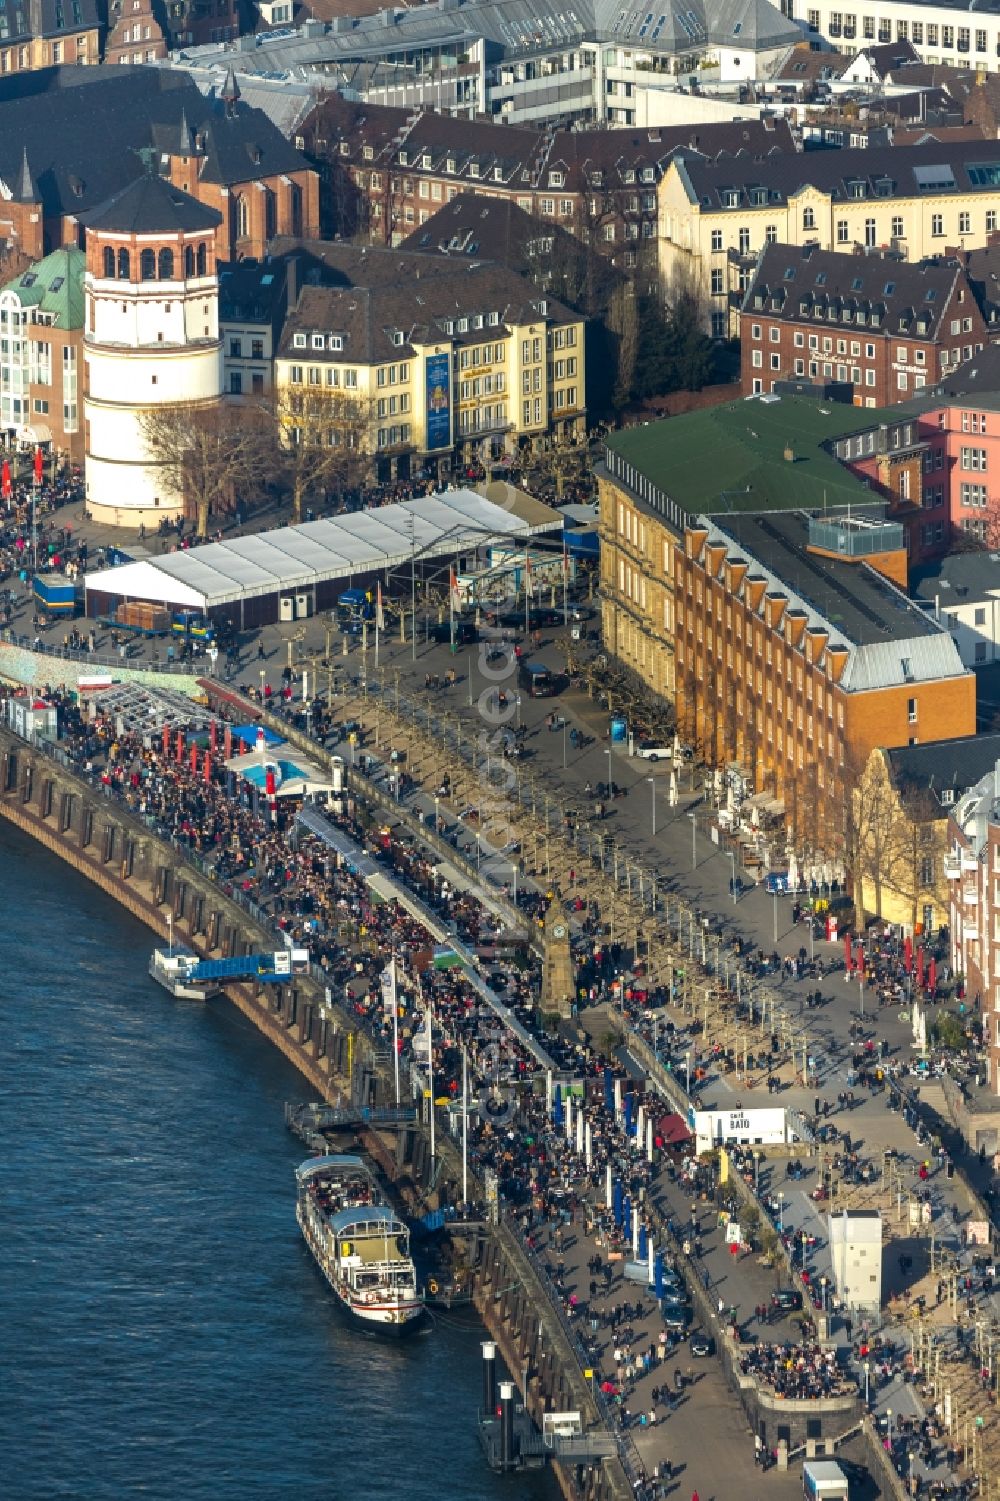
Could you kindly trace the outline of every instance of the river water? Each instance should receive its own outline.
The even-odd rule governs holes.
[[[311,1097],[309,1087],[230,1005],[175,1002],[145,975],[152,935],[86,882],[16,832],[0,824],[0,1427],[0,1490],[8,1501],[121,1501],[322,1501],[549,1501],[558,1493],[550,1476],[501,1479],[487,1469],[475,1436],[482,1330],[468,1315],[437,1321],[429,1333],[394,1345],[345,1327],[301,1240],[294,1218],[294,1167],[305,1153],[283,1126],[284,1101]]]

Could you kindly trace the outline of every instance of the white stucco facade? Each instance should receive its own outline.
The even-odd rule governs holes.
[[[151,408],[181,402],[212,402],[220,397],[222,386],[222,350],[218,325],[218,283],[215,274],[165,280],[128,281],[101,277],[88,270],[85,279],[85,322],[84,355],[88,378],[84,410],[87,429],[86,478],[87,505],[94,518],[116,525],[155,528],[162,516],[175,517],[182,511],[182,498],[148,450],[142,427],[143,414]],[[178,241],[175,264],[182,266],[183,243]]]

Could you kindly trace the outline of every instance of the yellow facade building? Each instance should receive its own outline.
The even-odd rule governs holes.
[[[983,244],[1000,223],[1000,152],[977,140],[941,145],[749,155],[711,161],[691,156],[674,158],[658,188],[658,235],[660,268],[665,288],[688,286],[705,300],[707,327],[718,337],[738,334],[738,308],[765,243],[816,244],[826,251],[889,248],[911,261],[942,254],[947,247]],[[791,281],[787,294],[793,297],[797,289]]]
[[[337,249],[338,264],[348,260],[352,286],[304,285],[288,316],[275,362],[275,388],[319,400],[319,392],[339,394],[326,404],[341,417],[332,425],[365,430],[358,442],[371,455],[380,478],[403,477],[425,465],[489,461],[550,441],[584,434],[586,409],[585,322],[569,308],[537,292],[515,274],[489,262],[457,267],[442,257]]]

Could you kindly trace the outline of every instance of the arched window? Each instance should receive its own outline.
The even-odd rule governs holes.
[[[129,251],[123,247],[118,250],[118,278],[126,281],[130,280],[130,258]]]
[[[195,265],[194,250],[191,245],[186,245],[184,251],[184,273],[185,277],[193,277]]]
[[[142,250],[140,258],[140,279],[143,281],[155,279],[155,252],[150,248],[146,248]]]
[[[174,258],[172,248],[164,247],[159,250],[158,265],[158,278],[162,280],[167,279],[172,279],[174,274]]]
[[[107,278],[114,278],[115,274],[115,255],[113,247],[109,246],[105,246],[103,252],[103,258],[104,276]]]
[[[237,234],[238,238],[242,239],[247,237],[249,233],[249,216],[247,198],[243,195],[238,195],[236,202],[236,212]]]
[[[265,219],[265,237],[268,241],[277,234],[277,217],[276,194],[271,190],[265,188],[264,193]]]
[[[205,276],[207,271],[207,251],[205,243],[203,242],[197,246],[197,275],[201,277]]]
[[[290,199],[291,223],[289,233],[297,238],[303,234],[303,216],[302,191],[300,186],[293,182],[291,186]]]

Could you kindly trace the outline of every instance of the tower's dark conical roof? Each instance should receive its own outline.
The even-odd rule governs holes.
[[[159,176],[144,174],[90,212],[80,215],[80,219],[87,229],[144,234],[213,231],[222,220],[222,215]]]

